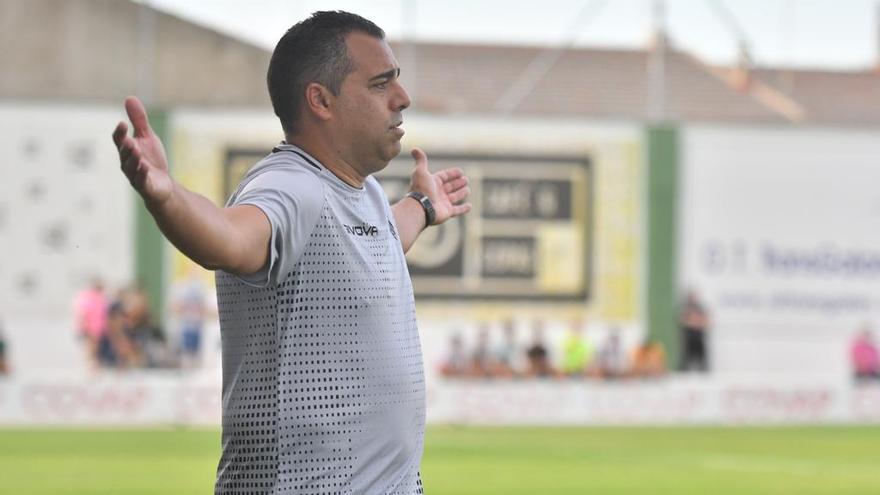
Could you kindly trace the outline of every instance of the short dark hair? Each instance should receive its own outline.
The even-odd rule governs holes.
[[[384,39],[385,32],[372,22],[358,15],[342,11],[318,11],[290,28],[278,43],[272,55],[267,75],[268,90],[275,114],[279,117],[285,132],[295,133],[301,111],[305,89],[311,82],[316,82],[328,88],[334,95],[338,95],[344,78],[355,68],[348,54],[345,42],[346,36],[353,31],[362,32],[379,39]]]

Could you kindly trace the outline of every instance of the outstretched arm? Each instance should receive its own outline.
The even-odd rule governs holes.
[[[429,198],[434,207],[436,218],[433,225],[439,225],[451,218],[465,214],[471,210],[470,204],[465,202],[469,194],[468,179],[460,168],[445,169],[433,174],[428,169],[427,155],[420,148],[414,148],[411,153],[416,162],[411,177],[410,190],[420,192]],[[422,231],[427,227],[424,210],[419,202],[412,198],[406,197],[391,206],[398,227],[400,239],[404,252],[408,251]]]
[[[146,112],[141,102],[135,96],[125,99],[125,109],[134,130],[132,136],[128,135],[128,125],[124,122],[119,123],[113,133],[113,139],[119,151],[121,168],[134,189],[140,194],[146,207],[167,239],[189,258],[207,269],[219,269],[243,275],[257,272],[266,264],[271,233],[270,223],[264,213],[256,206],[244,205],[227,208],[218,207],[205,197],[187,190],[171,178],[163,145],[149,126]]]

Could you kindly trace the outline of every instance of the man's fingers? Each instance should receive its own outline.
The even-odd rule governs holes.
[[[127,124],[121,120],[117,125],[113,132],[112,137],[114,142],[118,148],[120,148],[123,140],[126,136],[128,128]]]
[[[141,158],[140,153],[135,150],[128,150],[128,156],[122,160],[122,169],[125,174],[131,179],[134,172],[138,167],[139,163],[141,162]]]
[[[455,204],[461,202],[467,198],[470,192],[468,187],[464,187],[447,195],[451,203]]]
[[[126,158],[122,161],[122,171],[131,179],[133,179],[134,175],[143,175],[149,168],[149,163],[144,158],[139,148],[135,147],[133,148],[124,148],[124,150],[127,154]]]
[[[452,217],[463,215],[467,213],[471,210],[471,205],[468,203],[464,203],[460,205],[453,205],[452,210]]]
[[[135,149],[137,149],[137,145],[131,137],[126,135],[123,135],[118,144],[118,150],[121,162],[125,162]]]
[[[445,169],[440,171],[435,174],[444,183],[455,180],[461,177],[464,177],[464,171],[460,168],[457,167],[453,168]]]
[[[151,169],[148,163],[141,158],[139,154],[132,157],[125,163],[124,168],[125,174],[134,189],[142,193],[148,181]]]
[[[468,185],[468,181],[467,177],[459,177],[459,178],[443,183],[443,188],[444,192],[449,193],[453,192],[459,189]]]
[[[131,122],[134,129],[134,136],[139,137],[145,136],[152,133],[145,108],[138,98],[130,96],[125,99],[124,104],[128,117]]]

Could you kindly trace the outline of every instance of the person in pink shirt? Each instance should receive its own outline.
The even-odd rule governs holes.
[[[871,332],[867,329],[863,329],[853,342],[851,349],[851,359],[855,375],[857,379],[876,379],[880,378],[880,354],[873,340]]]
[[[98,354],[101,341],[107,329],[107,318],[109,301],[104,291],[103,282],[97,278],[92,281],[90,286],[77,294],[74,303],[74,310],[79,336],[85,340],[89,359],[94,365],[98,365]]]

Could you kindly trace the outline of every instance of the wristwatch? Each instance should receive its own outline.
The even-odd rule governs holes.
[[[416,191],[411,191],[406,194],[406,197],[411,197],[420,203],[424,210],[426,222],[426,226],[432,226],[436,220],[436,214],[432,204],[428,197],[421,193]]]

